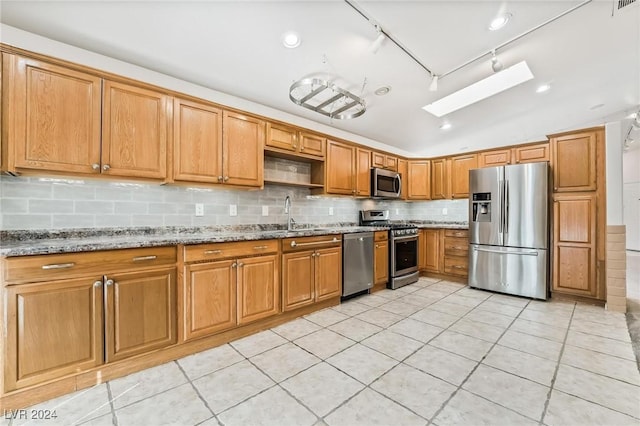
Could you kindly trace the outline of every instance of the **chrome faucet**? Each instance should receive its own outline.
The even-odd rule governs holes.
[[[287,231],[291,231],[292,227],[295,222],[291,217],[291,198],[288,194],[285,199],[284,208],[287,215]]]

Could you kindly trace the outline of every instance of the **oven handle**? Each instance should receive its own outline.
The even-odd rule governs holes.
[[[392,237],[392,241],[396,242],[399,241],[417,240],[419,236],[415,235],[408,235],[410,236]]]

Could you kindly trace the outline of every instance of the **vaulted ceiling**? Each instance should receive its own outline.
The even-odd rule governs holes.
[[[373,1],[357,0],[352,2],[371,22],[342,0],[318,1],[140,1],[136,2],[82,1],[2,1],[0,20],[5,24],[153,70],[360,135],[416,155],[437,155],[545,139],[545,134],[622,119],[640,106],[640,0],[618,10],[618,0],[594,0],[496,51],[505,68],[526,59],[535,79],[438,119],[423,110],[423,106],[492,74],[490,50],[584,2],[582,1]],[[308,75],[328,79],[365,99],[368,110],[361,117],[349,120],[332,120],[289,101],[290,84]],[[483,54],[479,59],[440,79],[437,92],[429,91],[430,74],[387,38],[376,54],[369,49],[376,36],[375,22],[435,74],[442,75]],[[280,38],[291,29],[302,36],[302,44],[296,49],[285,49]],[[502,30],[488,31],[489,22],[500,12],[509,12],[512,18]],[[392,90],[385,96],[374,95],[375,89],[388,85]],[[546,82],[552,87],[547,93],[536,93],[536,88]],[[449,130],[439,129],[444,122],[452,124]]]

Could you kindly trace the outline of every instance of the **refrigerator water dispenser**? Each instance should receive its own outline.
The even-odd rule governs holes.
[[[491,193],[472,193],[472,222],[491,222]]]

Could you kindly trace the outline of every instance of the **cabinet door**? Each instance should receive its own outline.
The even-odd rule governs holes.
[[[176,272],[174,267],[160,270],[117,274],[107,277],[105,282],[106,290],[105,328],[106,332],[106,361],[111,362],[167,346],[176,342]]]
[[[593,131],[551,138],[552,157],[551,161],[554,177],[554,192],[592,191],[596,190],[596,150],[597,132]]]
[[[266,137],[265,146],[280,149],[287,151],[296,152],[298,149],[298,131],[293,127],[275,123],[268,122],[266,125]]]
[[[407,169],[408,167],[406,160],[398,159],[398,163],[397,170],[401,177],[401,199],[406,200],[407,198],[408,173]]]
[[[549,143],[543,143],[539,144],[514,148],[514,152],[513,159],[516,164],[532,162],[545,161],[549,161]]]
[[[502,149],[500,150],[495,150],[482,152],[478,153],[478,166],[479,168],[500,166],[510,164],[511,158],[511,149]]]
[[[168,116],[167,109],[170,97],[158,92],[122,83],[118,83],[105,80],[104,85],[102,135],[102,172],[111,175],[134,177],[159,178],[166,178],[166,154],[168,127]]]
[[[398,159],[395,157],[389,156],[385,156],[385,168],[390,170],[397,171],[398,171]]]
[[[441,255],[440,250],[440,230],[436,229],[424,229],[424,245],[420,246],[424,254],[424,269],[431,272],[441,272],[440,265],[440,261]]]
[[[328,248],[316,250],[315,255],[315,270],[316,292],[316,301],[320,301],[331,298],[340,296],[342,288],[342,252],[341,248]]]
[[[389,259],[389,250],[388,241],[379,241],[375,243],[374,256],[374,276],[375,284],[388,283]]]
[[[356,157],[357,161],[356,166],[356,195],[361,196],[370,196],[371,192],[370,190],[371,186],[371,158],[370,151],[358,148],[356,150]]]
[[[200,103],[192,102],[180,99],[174,99],[173,115],[174,119],[173,179],[179,181],[190,181],[214,183],[219,181],[218,177],[222,175],[222,111],[217,108]]]
[[[419,161],[408,161],[407,172],[408,177],[403,183],[407,188],[407,199],[412,200],[426,200],[431,199],[431,182],[430,161],[426,160],[421,160]]]
[[[325,190],[327,193],[342,194],[355,194],[354,182],[355,156],[355,147],[335,141],[327,141],[327,159],[325,164],[326,170]]]
[[[471,155],[457,156],[451,158],[451,174],[450,172],[451,180],[451,198],[469,198],[469,170],[477,168],[477,157],[475,153]]]
[[[310,133],[300,132],[300,148],[299,146],[300,153],[315,156],[321,158],[325,158],[326,142],[326,138]]]
[[[238,259],[237,263],[238,273],[238,324],[243,324],[260,319],[275,315],[280,312],[279,295],[279,276],[277,263],[278,259],[278,255],[268,255],[264,256]]]
[[[265,133],[265,122],[256,118],[235,113],[224,111],[223,128],[223,179],[226,184],[259,187],[263,186],[264,147]]]
[[[236,326],[236,269],[232,267],[234,260],[227,260],[215,262],[189,265],[185,267],[184,335],[186,340],[205,336]]]
[[[4,347],[6,357],[4,361],[5,391],[11,390],[36,384],[103,364],[103,294],[101,277],[11,286],[5,287],[6,324],[7,341]]]
[[[554,233],[553,256],[553,278],[552,287],[553,291],[592,297],[597,297],[596,268],[596,194],[574,195],[564,195],[560,194],[554,196]]]
[[[299,252],[287,253],[282,255],[282,287],[283,311],[288,311],[314,303],[315,292],[314,271],[314,264],[315,256],[313,251],[303,251]]]
[[[386,155],[375,151],[371,153],[372,159],[371,164],[372,162],[372,167],[379,168],[385,168],[386,164]]]
[[[446,159],[438,159],[436,160],[431,160],[431,199],[444,199],[449,198],[449,161]]]
[[[100,157],[101,78],[92,75],[75,71],[43,62],[4,53],[3,57],[4,67],[3,96],[6,96],[6,109],[5,132],[6,138],[3,142],[8,144],[5,159],[9,169],[22,168],[81,173],[99,173]]]

